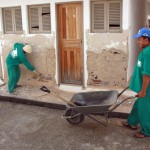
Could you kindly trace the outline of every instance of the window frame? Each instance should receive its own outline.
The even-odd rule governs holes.
[[[21,6],[18,6],[14,7],[10,7],[2,8],[3,23],[3,26],[4,34],[22,34],[23,32],[22,16]],[[5,11],[6,11],[9,10],[11,11],[12,22],[11,26],[12,24],[12,31],[7,31],[7,30],[6,23],[7,25],[6,21],[7,19],[5,15]],[[16,20],[17,22],[16,17],[15,10],[19,9],[21,13],[20,12],[21,22],[21,26],[22,30],[19,31],[18,32],[16,27],[18,26],[16,26],[17,24]]]
[[[90,20],[91,28],[90,27],[91,33],[116,33],[122,32],[122,17],[123,13],[122,4],[123,4],[122,0],[91,0],[90,3],[90,9],[91,13],[90,18],[91,16]],[[113,3],[117,3],[119,2],[120,4],[120,28],[118,29],[110,29],[109,24],[110,26],[109,21],[109,16],[110,12],[109,14],[110,10],[109,7],[110,5],[108,4]],[[104,29],[94,29],[94,4],[104,4]]]
[[[38,4],[36,5],[28,5],[28,15],[29,27],[28,25],[29,29],[29,33],[32,34],[44,33],[44,34],[48,33],[47,34],[51,33],[51,9],[50,4]],[[49,5],[49,12],[50,10],[49,14],[50,12],[49,16],[50,14],[49,18],[50,24],[50,29],[48,30],[44,30],[43,27],[42,14],[40,17],[40,13],[42,13],[42,8],[44,7],[48,7]],[[31,25],[32,25],[31,10],[33,8],[37,8],[38,10],[38,22],[39,30],[37,31],[32,30]]]

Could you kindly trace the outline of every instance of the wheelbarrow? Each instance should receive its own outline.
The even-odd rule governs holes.
[[[84,92],[75,94],[73,96],[66,106],[67,108],[63,117],[64,118],[70,123],[75,125],[76,124],[82,123],[84,121],[85,117],[86,116],[97,122],[106,126],[108,125],[108,121],[107,119],[110,113],[124,102],[129,99],[133,99],[133,98],[137,97],[137,95],[128,97],[123,100],[120,102],[118,102],[118,99],[122,93],[128,89],[130,87],[126,87],[124,90],[119,93],[117,90],[105,91],[104,91]],[[105,124],[101,122],[94,117],[92,116],[96,114],[102,115],[105,117],[106,121],[106,123]]]

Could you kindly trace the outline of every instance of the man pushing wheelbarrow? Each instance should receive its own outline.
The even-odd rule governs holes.
[[[150,136],[150,84],[149,86],[150,78],[150,30],[147,28],[143,28],[139,30],[138,34],[134,35],[134,39],[135,37],[137,39],[137,43],[141,51],[138,57],[137,63],[136,63],[135,67],[130,84],[129,88],[133,91],[137,93],[138,93],[138,97],[134,104],[130,114],[129,115],[127,121],[122,123],[124,126],[129,128],[133,130],[137,130],[137,127],[139,123],[140,125],[140,131],[135,133],[134,136],[134,137],[138,138],[142,138]]]
[[[137,127],[139,123],[140,125],[140,131],[135,133],[134,137],[138,138],[142,138],[150,136],[150,84],[149,86],[150,78],[150,30],[146,28],[143,28],[139,30],[138,34],[134,36],[134,38],[138,38],[137,43],[141,51],[138,57],[138,61],[137,61],[129,88],[133,91],[137,93],[138,93],[137,98],[130,113],[128,117],[127,122],[122,122],[123,126],[124,126],[133,130],[137,130]],[[112,112],[115,109],[121,104],[128,99],[135,98],[132,96],[125,99],[121,102],[120,103],[116,103],[118,98],[127,88],[122,91],[122,92],[118,94],[118,91],[114,90],[110,91],[98,91],[92,92],[78,93],[74,95],[68,104],[67,107],[64,117],[69,123],[73,124],[77,124],[83,122],[84,118],[85,115],[97,122],[100,123],[98,120],[91,116],[91,115],[99,113],[103,113],[105,116],[107,122],[107,117],[111,111]]]

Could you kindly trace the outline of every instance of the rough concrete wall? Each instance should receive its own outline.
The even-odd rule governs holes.
[[[41,73],[43,74],[42,80],[40,81],[37,80],[32,77],[33,75],[34,74],[25,67],[26,66],[20,65],[21,71],[21,77],[19,83],[21,84],[28,85],[32,85],[34,84],[35,86],[40,84],[41,85],[46,85],[50,83],[55,83],[55,79],[56,61],[54,45],[54,38],[53,36],[35,35],[31,36],[21,35],[1,35],[0,37],[2,41],[2,53],[4,64],[4,76],[6,83],[7,81],[7,73],[6,64],[5,60],[9,52],[9,51],[13,49],[13,44],[17,42],[26,43],[30,44],[31,45],[33,49],[33,53],[31,54],[27,54],[27,58],[32,65]]]
[[[1,44],[0,46],[0,78],[3,78],[2,69],[2,65],[1,61],[2,51]]]
[[[150,15],[150,2],[148,2],[147,9],[147,15]]]
[[[127,41],[127,35],[124,31],[124,33],[114,33],[90,34],[87,30],[87,43],[88,47],[87,56],[88,76],[88,85],[108,86],[125,86],[126,84],[127,78],[127,64],[128,60]]]

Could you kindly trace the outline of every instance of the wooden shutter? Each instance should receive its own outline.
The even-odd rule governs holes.
[[[105,14],[106,16],[105,11],[105,3],[103,2],[92,2],[91,7],[92,5],[91,11],[92,9],[92,15],[91,13],[92,17],[91,15],[92,21],[92,32],[97,32],[104,31],[105,29],[106,24],[105,23]]]
[[[50,31],[51,30],[50,17],[50,7],[42,7],[42,27],[43,31]]]
[[[14,7],[12,8],[7,8],[3,9],[3,18],[4,22],[3,20],[4,24],[4,33],[8,34],[21,33],[22,33],[22,20],[21,7]]]
[[[21,33],[23,29],[22,28],[22,16],[21,9],[19,8],[14,10],[15,16],[15,32],[17,33]]]
[[[109,28],[108,26],[109,30],[120,30],[121,28],[121,3],[119,2],[109,2]]]
[[[50,11],[50,7],[47,3],[46,5],[41,5],[29,6],[29,10],[30,26],[30,33],[49,33],[51,30]]]
[[[91,28],[92,32],[120,32],[122,27],[122,22],[121,24],[122,16],[122,0],[99,0],[95,1],[91,1]]]
[[[31,8],[33,7],[29,8],[30,22],[30,32],[32,33],[36,33],[34,32],[39,31],[39,27],[40,29],[39,24],[39,9],[36,7]]]
[[[12,10],[10,9],[4,9],[3,11],[4,25],[4,32],[7,33],[13,33],[13,23]]]

